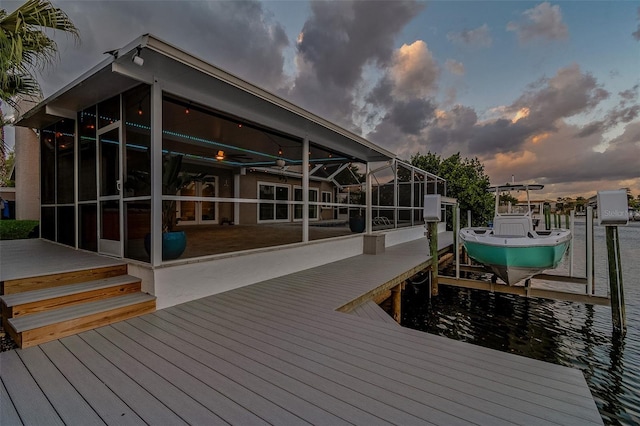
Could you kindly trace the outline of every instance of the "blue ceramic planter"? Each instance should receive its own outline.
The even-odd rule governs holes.
[[[163,233],[162,254],[163,260],[169,260],[176,259],[181,256],[186,248],[186,235],[184,231],[178,231],[176,232],[171,232]],[[144,241],[145,248],[149,254],[150,252],[150,234],[147,234]]]

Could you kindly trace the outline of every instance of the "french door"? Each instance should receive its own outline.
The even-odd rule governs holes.
[[[178,210],[177,214],[180,219],[180,224],[218,224],[218,205],[215,201],[199,200],[183,200],[178,203]],[[217,178],[214,176],[206,176],[202,181],[192,182],[180,191],[180,196],[191,197],[217,197]]]
[[[99,208],[99,228],[98,253],[121,257],[123,252],[122,241],[122,150],[120,142],[122,138],[120,120],[114,123],[104,127],[98,131],[99,194],[98,198]]]

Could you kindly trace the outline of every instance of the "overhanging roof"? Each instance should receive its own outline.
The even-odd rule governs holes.
[[[16,125],[25,127],[40,128],[48,126],[61,118],[75,118],[76,112],[126,90],[142,82],[150,84],[157,80],[165,91],[181,96],[210,107],[301,138],[307,138],[312,142],[344,153],[358,160],[371,161],[384,161],[397,157],[393,153],[372,143],[364,138],[293,104],[278,96],[243,80],[151,35],[144,35],[126,46],[62,89],[46,99],[20,118]],[[144,59],[143,67],[132,63],[133,55],[139,52]]]

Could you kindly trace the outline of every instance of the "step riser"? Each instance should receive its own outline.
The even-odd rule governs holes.
[[[59,323],[53,324],[19,333],[16,333],[11,326],[8,330],[10,334],[21,348],[26,348],[79,333],[85,331],[89,330],[141,315],[154,312],[155,310],[155,300],[118,308],[90,315]]]
[[[56,274],[12,280],[7,280],[2,283],[2,294],[11,294],[28,291],[37,290],[53,287],[90,281],[127,274],[127,264],[107,267]]]
[[[82,303],[105,299],[131,293],[140,292],[142,283],[138,282],[116,285],[112,287],[97,289],[75,294],[52,298],[45,300],[7,307],[2,303],[2,312],[3,320],[29,314],[41,312],[52,309],[57,309]]]

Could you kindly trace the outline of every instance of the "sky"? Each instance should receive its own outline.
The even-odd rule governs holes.
[[[510,181],[544,183],[544,198],[591,196],[598,190],[630,188],[634,196],[640,196],[640,2],[627,1],[444,1],[426,2],[404,1],[80,1],[54,0],[54,4],[63,9],[80,30],[80,44],[65,35],[51,33],[59,48],[59,62],[45,69],[38,78],[47,97],[104,59],[104,52],[121,47],[147,32],[361,135],[408,161],[413,154],[436,153],[444,158],[459,152],[462,157],[480,159],[493,185]],[[23,3],[3,0],[0,7],[10,12]]]

